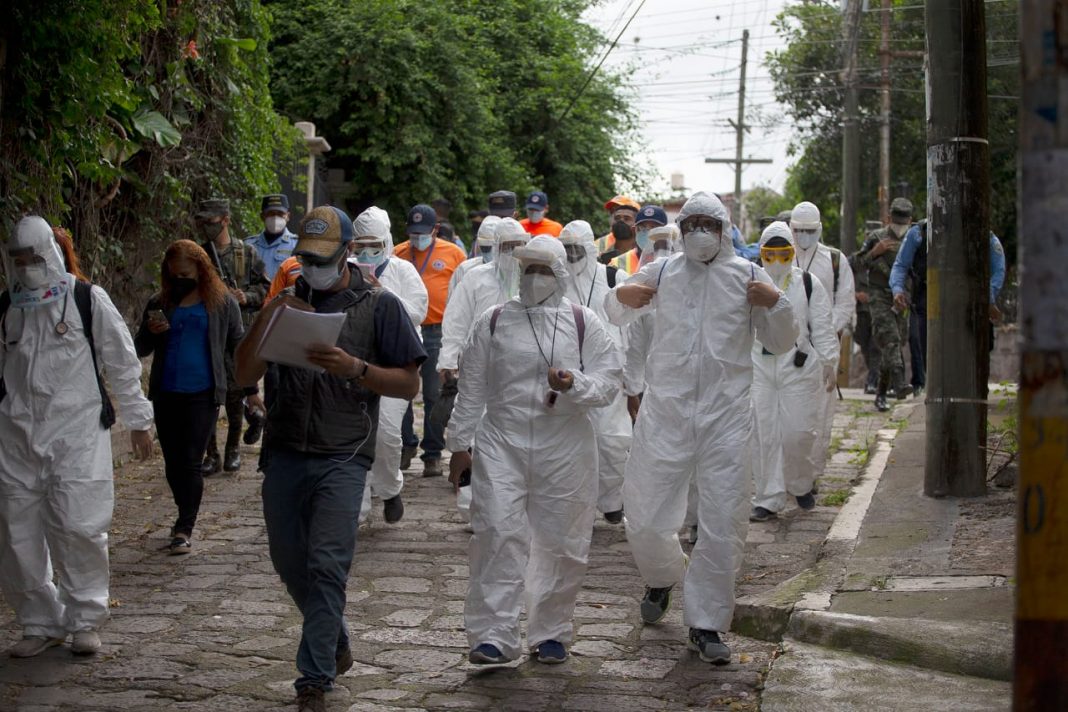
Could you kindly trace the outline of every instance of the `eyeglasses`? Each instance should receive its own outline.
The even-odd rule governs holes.
[[[696,230],[706,230],[713,233],[722,233],[723,224],[721,220],[710,216],[695,215],[684,219],[680,224],[680,230],[684,233]]]
[[[761,262],[767,263],[778,263],[789,264],[794,258],[794,247],[780,247],[774,248],[764,247],[760,249]]]

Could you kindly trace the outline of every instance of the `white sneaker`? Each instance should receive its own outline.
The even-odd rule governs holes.
[[[98,633],[93,630],[83,630],[74,632],[71,645],[71,652],[76,655],[92,655],[99,651],[101,647],[101,640]]]
[[[27,636],[10,648],[8,652],[11,658],[27,658],[36,656],[48,648],[60,645],[64,642],[64,638],[56,638],[44,636]]]

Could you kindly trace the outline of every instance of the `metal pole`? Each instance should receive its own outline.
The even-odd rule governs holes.
[[[986,494],[986,404],[989,363],[989,148],[987,140],[985,13],[983,0],[941,0],[927,3],[925,12],[928,56],[927,86],[928,242],[928,378],[925,491],[926,496],[976,496]]]
[[[890,152],[890,113],[891,109],[890,88],[890,66],[891,56],[889,40],[890,34],[891,0],[882,0],[881,35],[880,52],[881,66],[880,148],[878,199],[881,220],[884,225],[890,223],[889,206]]]
[[[1020,454],[1015,632],[1014,711],[1025,712],[1068,709],[1068,499],[1068,284],[1064,278],[1068,263],[1068,120],[1064,120],[1063,87],[1068,80],[1063,2],[1052,0],[1022,0],[1019,37],[1022,73],[1019,130],[1019,164],[1021,179],[1019,219],[1021,363],[1019,402],[1020,414]]]
[[[745,125],[744,121],[745,93],[747,58],[749,31],[744,29],[742,39],[742,52],[740,70],[740,81],[738,103],[738,110],[736,130],[736,157],[734,199],[732,209],[732,220],[735,225],[739,225],[742,194],[742,166]]]
[[[861,9],[861,0],[847,0],[843,18],[844,60],[843,81],[845,88],[845,101],[843,123],[842,175],[843,186],[842,191],[841,220],[839,247],[845,255],[852,256],[857,247],[856,217],[859,189],[859,140],[856,49]]]

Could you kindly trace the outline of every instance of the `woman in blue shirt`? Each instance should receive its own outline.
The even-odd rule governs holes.
[[[139,356],[153,355],[148,396],[153,403],[156,428],[164,458],[166,475],[178,512],[169,547],[172,554],[188,554],[203,492],[202,460],[226,393],[225,354],[244,336],[239,306],[219,278],[206,252],[193,241],[177,240],[166,250],[161,268],[161,291],[150,299],[144,311],[135,344]]]

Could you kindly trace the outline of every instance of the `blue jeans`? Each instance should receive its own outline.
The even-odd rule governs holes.
[[[925,388],[925,371],[927,340],[927,331],[926,314],[921,315],[911,310],[910,315],[909,342],[912,374],[911,385],[915,388]]]
[[[407,447],[415,447],[421,445],[423,451],[422,460],[440,460],[444,446],[444,434],[440,428],[434,426],[431,422],[430,414],[439,397],[441,385],[437,369],[438,358],[441,346],[442,332],[440,324],[421,326],[423,345],[428,357],[420,367],[422,385],[422,394],[424,406],[423,429],[423,438],[421,444],[414,432],[414,417],[413,408],[410,403],[402,421],[402,444]]]
[[[354,553],[358,520],[367,472],[371,465],[369,457],[357,456],[346,462],[338,462],[346,458],[307,454],[285,449],[271,449],[266,460],[262,496],[271,560],[293,600],[304,617],[302,635],[297,654],[297,666],[301,674],[294,685],[298,691],[306,687],[331,689],[336,673],[335,657],[350,645],[343,615],[346,599],[345,588]]]

